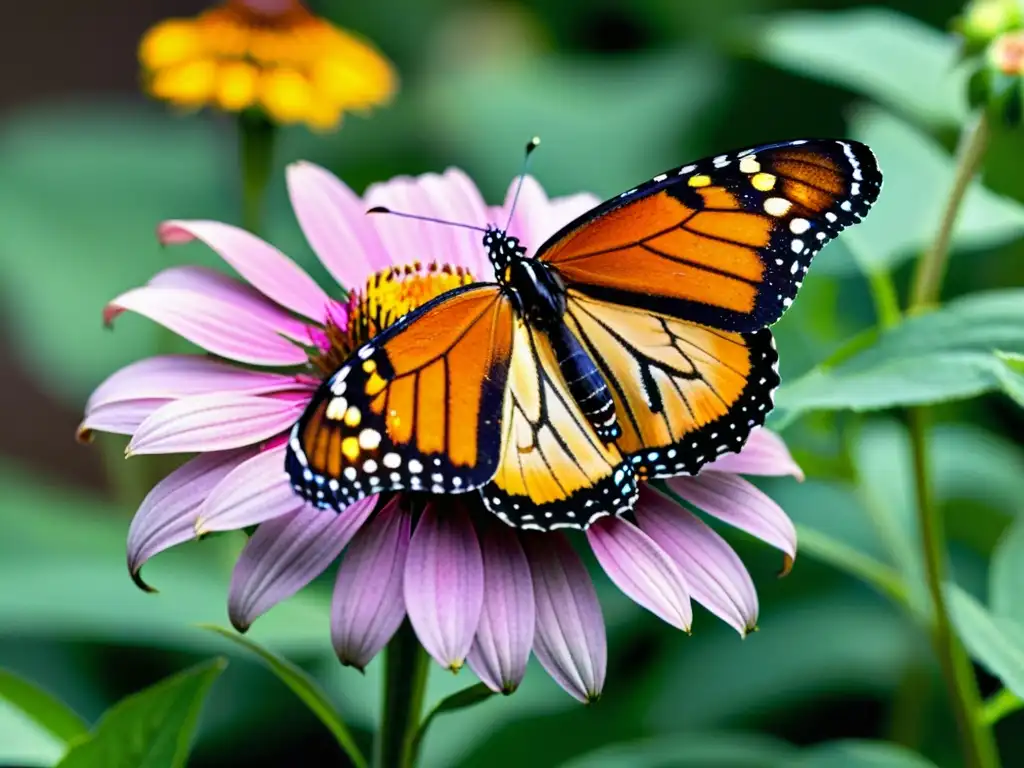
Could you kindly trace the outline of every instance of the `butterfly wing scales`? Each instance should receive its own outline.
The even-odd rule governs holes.
[[[860,220],[878,196],[882,176],[869,148],[854,141],[804,140],[753,148],[731,155],[723,155],[670,171],[595,208],[554,235],[538,251],[538,258],[554,267],[567,284],[597,299],[658,312],[724,330],[752,332],[776,322],[793,300],[814,255],[844,228]]]
[[[286,469],[297,492],[321,506],[340,508],[373,493],[406,489],[457,494],[486,484],[495,471],[501,431],[497,416],[502,406],[512,351],[513,309],[497,285],[471,285],[449,293],[429,303],[366,343],[318,390],[306,412],[293,429],[287,450]]]
[[[584,528],[601,516],[621,513],[632,507],[637,491],[635,474],[616,447],[600,440],[572,397],[559,371],[556,357],[547,336],[520,321],[516,328],[508,387],[502,413],[503,432],[499,462],[494,477],[480,492],[485,506],[508,524],[528,529]]]
[[[726,451],[739,451],[753,428],[762,424],[772,405],[772,393],[780,381],[775,367],[777,356],[769,329],[749,333],[725,331],[597,300],[570,290],[567,314],[568,323],[609,381],[623,433],[615,443],[643,479],[696,474],[702,466]]]

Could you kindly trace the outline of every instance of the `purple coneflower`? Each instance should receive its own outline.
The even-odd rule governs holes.
[[[569,537],[584,537],[607,575],[626,595],[675,627],[689,631],[692,598],[744,634],[755,625],[759,606],[750,574],[725,540],[693,513],[654,488],[644,488],[629,519],[604,518],[582,534],[522,532],[471,514],[456,497],[440,497],[415,510],[402,495],[368,498],[335,515],[306,505],[292,490],[283,472],[285,436],[306,405],[320,380],[371,334],[425,300],[467,281],[493,279],[477,233],[393,217],[366,217],[365,210],[378,205],[474,224],[506,220],[511,194],[503,207],[487,207],[475,185],[459,170],[374,184],[362,198],[321,167],[297,163],[287,173],[295,213],[312,248],[348,296],[330,295],[277,249],[243,230],[212,221],[168,221],[158,228],[164,244],[201,240],[224,258],[243,280],[197,266],[171,267],[112,301],[104,312],[107,322],[128,309],[162,324],[211,354],[146,358],[113,374],[89,398],[80,435],[96,430],[131,435],[127,453],[199,453],[159,483],[141,504],[128,533],[128,564],[133,577],[154,554],[205,533],[258,526],[236,564],[229,594],[229,618],[240,631],[319,575],[343,553],[332,604],[332,641],[342,663],[362,668],[384,647],[407,616],[426,650],[443,666],[457,671],[465,662],[493,690],[510,693],[521,683],[530,651],[565,690],[583,702],[598,697],[605,679],[606,643],[602,614],[593,583]],[[782,509],[740,475],[802,475],[779,437],[758,428],[741,453],[723,456],[697,476],[668,480],[670,490],[702,511],[778,547],[790,565],[797,549],[794,528]],[[562,225],[598,202],[588,194],[549,200],[537,182],[527,177],[509,230],[534,248]]]

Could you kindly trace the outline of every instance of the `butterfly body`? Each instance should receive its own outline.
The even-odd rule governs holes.
[[[799,140],[721,155],[669,171],[604,203],[560,230],[530,256],[516,238],[488,227],[482,241],[494,268],[495,282],[469,285],[443,294],[368,341],[325,382],[292,432],[285,466],[296,491],[321,507],[339,509],[368,494],[403,490],[450,494],[478,491],[484,506],[508,524],[532,529],[584,528],[600,517],[630,510],[642,480],[695,473],[722,453],[740,450],[751,430],[765,421],[779,377],[771,326],[792,302],[814,254],[843,228],[857,222],[878,195],[882,177],[868,148],[853,141]]]

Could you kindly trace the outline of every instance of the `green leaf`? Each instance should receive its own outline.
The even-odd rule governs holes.
[[[879,742],[857,741],[840,741],[826,744],[805,750],[799,758],[791,763],[792,768],[935,768],[935,764],[918,754],[898,745]]]
[[[423,720],[415,735],[413,743],[413,755],[417,754],[422,741],[434,719],[439,715],[465,709],[490,699],[495,693],[483,683],[477,683],[444,698],[435,706]]]
[[[907,604],[909,597],[901,576],[895,569],[871,557],[841,541],[812,528],[798,525],[797,531],[801,554],[814,558],[850,575],[870,585],[899,604]]]
[[[890,270],[919,253],[934,237],[938,214],[950,190],[955,172],[954,161],[947,151],[926,134],[879,108],[865,106],[855,112],[850,122],[850,135],[869,145],[876,154],[885,179],[882,194],[864,221],[843,233],[838,242],[826,248],[815,264],[815,269],[824,272],[847,275],[866,270]],[[975,180],[969,187],[958,216],[952,242],[954,251],[989,248],[1011,241],[1024,233],[1024,207],[1010,198],[998,195]]]
[[[216,633],[257,655],[278,678],[302,700],[310,710],[327,728],[357,768],[366,768],[367,763],[347,726],[336,711],[330,700],[313,678],[293,663],[272,653],[250,639],[231,630],[211,625],[204,625],[203,628]]]
[[[210,687],[227,665],[226,659],[217,659],[173,676],[124,699],[105,713],[90,736],[74,745],[59,764],[57,768],[184,768],[202,704]]]
[[[1003,391],[1019,405],[1024,408],[1024,355],[997,351],[996,358],[1004,365],[997,369],[1000,373],[1000,378]]]
[[[488,197],[506,189],[519,161],[509,148],[520,148],[530,136],[539,135],[544,142],[531,161],[531,171],[541,180],[550,194],[567,194],[585,190],[611,196],[651,175],[681,163],[678,153],[680,137],[706,123],[711,102],[721,94],[723,67],[719,57],[677,51],[640,56],[585,60],[573,57],[535,56],[505,60],[487,59],[478,66],[440,71],[432,75],[423,97],[432,108],[423,112],[445,144],[458,149]]]
[[[88,733],[88,724],[65,704],[36,685],[8,671],[0,669],[0,699],[4,699],[17,708],[49,733],[66,744]]]
[[[50,768],[56,764],[67,750],[67,744],[42,728],[19,709],[10,705],[4,700],[0,698],[0,765],[7,766]]]
[[[1024,696],[1024,625],[1010,619],[995,615],[968,593],[955,584],[947,584],[946,591],[952,621],[971,656],[1002,681],[1004,685],[1018,696]]]
[[[966,71],[956,69],[958,51],[955,39],[908,16],[882,8],[866,8],[841,12],[794,12],[756,21],[752,33],[756,54],[778,67],[856,91],[928,124],[948,124],[961,122],[967,114],[964,101]]]
[[[876,344],[834,365],[822,365],[778,390],[776,404],[784,411],[783,422],[809,410],[842,410],[866,411],[963,399],[1004,387],[1006,363],[994,354],[996,349],[1016,354],[1024,352],[1024,290],[1003,290],[975,294],[951,302],[942,308],[928,314],[907,319],[898,326],[881,334]]]
[[[989,572],[989,598],[991,609],[994,614],[1020,623],[1024,627],[1024,516],[1018,516],[1008,528],[993,552]]]
[[[159,270],[200,256],[210,265],[218,261],[206,248],[160,249],[155,236],[155,225],[166,218],[224,218],[230,211],[233,154],[207,121],[175,117],[165,112],[135,105],[110,103],[31,109],[8,118],[0,131],[0,207],[5,221],[0,230],[0,287],[14,327],[10,337],[26,360],[39,373],[38,382],[70,404],[79,405],[88,391],[120,366],[156,350],[162,333],[156,324],[129,316],[118,321],[115,337],[104,330],[100,314],[105,303],[119,293],[142,284]]]
[[[646,768],[783,768],[790,765],[797,750],[784,742],[761,735],[742,733],[689,733],[682,736],[670,736],[607,746],[564,763],[562,768],[632,768],[639,766]]]

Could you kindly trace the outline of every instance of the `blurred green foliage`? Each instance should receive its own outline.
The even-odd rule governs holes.
[[[593,708],[580,708],[535,668],[519,692],[436,718],[422,745],[424,766],[628,766],[893,768],[962,765],[938,670],[923,632],[909,617],[927,615],[907,431],[892,406],[943,402],[930,433],[932,477],[950,532],[955,583],[948,586],[955,625],[985,671],[985,693],[1003,684],[1024,697],[1024,529],[1016,519],[1024,496],[1022,425],[1024,322],[1020,234],[1024,233],[1024,142],[1007,128],[996,127],[982,179],[972,185],[958,220],[944,308],[882,331],[877,326],[905,297],[912,261],[933,237],[953,173],[952,149],[968,113],[966,80],[955,39],[938,27],[959,10],[954,2],[814,10],[790,0],[730,0],[726,2],[400,2],[357,4],[329,0],[319,10],[374,39],[399,65],[404,87],[394,105],[369,119],[351,118],[334,137],[284,131],[268,201],[267,237],[330,286],[296,226],[284,193],[283,164],[302,157],[328,166],[356,189],[391,175],[462,166],[496,202],[515,171],[524,137],[544,136],[533,171],[552,194],[586,189],[608,196],[673,165],[741,145],[804,135],[845,134],[868,142],[878,153],[887,183],[872,216],[822,253],[793,309],[776,328],[785,382],[774,418],[809,479],[761,483],[799,525],[803,552],[791,577],[776,582],[777,556],[739,535],[728,533],[759,582],[762,631],[744,640],[701,611],[688,638],[657,622],[599,579],[612,651],[606,697]],[[214,653],[238,654],[208,698],[190,765],[294,765],[340,764],[338,744],[284,683],[197,623],[224,624],[227,581],[244,536],[215,536],[162,556],[146,568],[157,597],[136,591],[124,568],[124,537],[140,490],[162,471],[160,462],[119,464],[102,494],[73,485],[59,462],[27,468],[14,450],[0,460],[0,663],[19,677],[0,677],[0,764],[52,766],[74,740],[66,766],[88,765],[94,751],[148,743],[156,719],[175,736],[165,756],[106,758],[104,765],[182,765],[200,698],[222,667],[195,668],[115,705],[123,697]],[[224,269],[202,246],[158,248],[153,228],[166,218],[239,219],[233,123],[212,115],[176,116],[128,96],[37,105],[10,113],[0,122],[0,299],[18,362],[37,388],[75,409],[108,373],[133,359],[189,347],[141,318],[123,317],[111,336],[100,325],[102,303],[169,265],[193,262]],[[252,640],[306,670],[288,682],[342,716],[365,754],[378,714],[382,671],[378,660],[362,675],[336,664],[328,641],[329,584],[319,581],[254,624]],[[1007,767],[1024,763],[1024,742],[1013,714],[997,731]],[[429,706],[476,682],[435,671],[429,681]],[[75,716],[23,683],[29,679],[68,704]],[[96,725],[88,739],[70,726],[79,716]],[[306,672],[325,693],[310,694]]]

